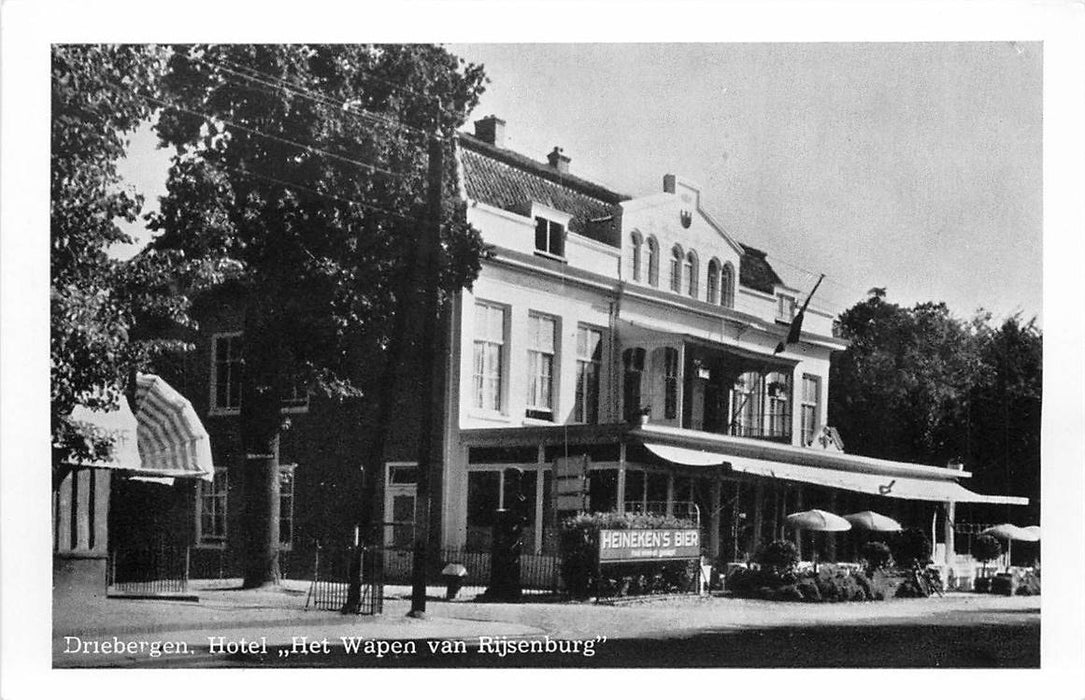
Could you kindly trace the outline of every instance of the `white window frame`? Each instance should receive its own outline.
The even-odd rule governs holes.
[[[683,268],[686,286],[686,290],[689,296],[696,299],[699,293],[699,257],[693,249],[686,252]]]
[[[720,296],[719,301],[720,305],[726,308],[734,308],[735,302],[735,268],[730,262],[726,262],[721,265],[719,272],[720,280]]]
[[[710,304],[717,304],[720,302],[721,280],[722,276],[721,274],[722,268],[718,259],[712,258],[709,262],[707,267],[706,288],[706,302]]]
[[[240,339],[244,335],[240,332],[221,332],[212,334],[210,349],[210,415],[236,415],[240,414],[241,398],[241,379],[238,380],[238,393],[236,405],[219,406],[217,399],[218,395],[219,377],[218,349],[219,343],[226,339]],[[243,368],[243,352],[235,358],[227,358],[227,364],[236,366],[239,373]],[[229,373],[227,379],[227,387],[229,387]],[[231,351],[233,346],[231,341]]]
[[[809,445],[817,435],[820,418],[821,386],[821,376],[803,373],[802,380],[800,418],[800,439],[803,446]],[[807,397],[806,387],[808,381],[812,383],[814,396],[812,400]],[[813,419],[809,434],[807,434],[806,417],[808,410],[812,415]]]
[[[203,481],[199,482],[195,510],[195,538],[196,546],[202,548],[225,548],[228,536],[228,490],[228,471],[226,467],[215,466],[214,471],[214,479],[210,482]],[[222,522],[222,535],[204,533],[203,516],[205,509],[205,498],[221,502]],[[215,486],[221,486],[221,493],[215,490]]]
[[[685,264],[686,258],[684,250],[677,244],[671,247],[670,268],[670,291],[681,294],[683,290],[682,280],[683,274],[683,268]]]
[[[632,281],[640,282],[642,278],[641,270],[642,264],[642,253],[644,241],[642,235],[638,232],[634,231],[631,235],[631,254],[632,276]]]
[[[473,411],[498,415],[502,415],[506,412],[508,403],[506,393],[508,370],[508,334],[510,319],[510,310],[508,306],[484,300],[476,299],[473,309],[475,325],[472,344],[472,364],[471,407]],[[486,383],[489,376],[485,361],[485,350],[486,346],[496,346],[497,368],[496,372],[497,386],[494,406],[486,406]],[[500,311],[502,318],[500,339],[496,339],[484,334],[488,329],[477,328],[478,307],[485,307],[490,310]],[[483,363],[482,374],[478,374],[478,360],[477,355],[480,345],[483,349]],[[481,406],[479,402],[478,379],[482,380]]]
[[[647,281],[650,286],[658,288],[659,284],[659,273],[661,250],[658,240],[653,236],[649,236],[646,241],[646,245],[648,249],[647,274],[646,273]]]
[[[557,385],[560,327],[560,321],[557,317],[532,310],[529,314],[529,326],[527,355],[528,359],[527,370],[528,379],[525,409],[527,418],[548,421],[553,421],[557,413]],[[552,323],[552,337],[549,351],[537,345],[537,340],[534,323],[544,320]],[[549,376],[543,376],[539,371],[546,363],[536,365],[536,358],[543,359],[549,357]],[[543,389],[541,381],[545,381],[549,405],[538,401]]]
[[[602,359],[605,353],[606,339],[606,334],[603,329],[586,324],[577,324],[577,353],[576,384],[577,388],[574,409],[574,421],[582,423],[599,424],[601,416],[602,373]],[[595,421],[589,421],[588,387],[586,379],[585,370],[589,365],[594,366],[595,370],[596,383],[594,401]],[[592,333],[597,333],[599,337],[599,359],[581,353],[581,332],[587,334],[589,341]],[[580,393],[583,385],[583,395]],[[581,414],[578,418],[577,413]]]
[[[797,301],[795,295],[781,292],[776,294],[777,300],[776,320],[787,323],[791,323],[794,319],[797,308]]]

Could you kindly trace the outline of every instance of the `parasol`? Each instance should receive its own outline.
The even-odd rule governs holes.
[[[903,528],[900,523],[893,519],[878,513],[867,510],[843,516],[852,526],[858,529],[870,531],[885,532],[894,532],[899,531]]]
[[[851,523],[841,517],[829,512],[817,509],[794,513],[786,516],[785,522],[788,527],[795,530],[803,530],[833,532],[846,531],[851,529]],[[817,572],[817,551],[815,546],[813,555],[814,571]]]
[[[1012,554],[1012,541],[1026,541],[1030,542],[1039,540],[1039,526],[1033,526],[1024,528],[1008,523],[1004,523],[984,529],[981,534],[988,535],[1007,541],[1006,565],[1008,571],[1010,565]]]

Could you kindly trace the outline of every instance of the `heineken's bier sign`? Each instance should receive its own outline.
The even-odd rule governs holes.
[[[621,530],[599,530],[599,561],[632,561],[670,559],[692,559],[700,556],[700,532],[696,529],[625,529]]]

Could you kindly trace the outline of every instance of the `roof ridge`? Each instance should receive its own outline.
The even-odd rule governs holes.
[[[509,165],[522,168],[533,174],[558,185],[570,188],[609,204],[615,204],[632,198],[631,196],[617,192],[607,187],[575,175],[556,171],[547,164],[513,150],[496,146],[465,132],[461,132],[456,134],[463,145],[480,154],[497,159]]]

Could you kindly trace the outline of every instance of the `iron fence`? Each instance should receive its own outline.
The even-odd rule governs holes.
[[[368,614],[380,614],[383,609],[383,582],[380,577],[375,558],[381,556],[381,552],[373,548],[356,548],[332,549],[319,546],[314,550],[312,577],[305,605],[306,609],[330,610]],[[350,600],[351,580],[361,580],[361,585],[357,600]]]
[[[161,544],[142,548],[128,548],[116,549],[110,553],[106,584],[108,593],[117,593],[129,595],[155,595],[185,593],[188,589],[190,558],[189,547]]]

